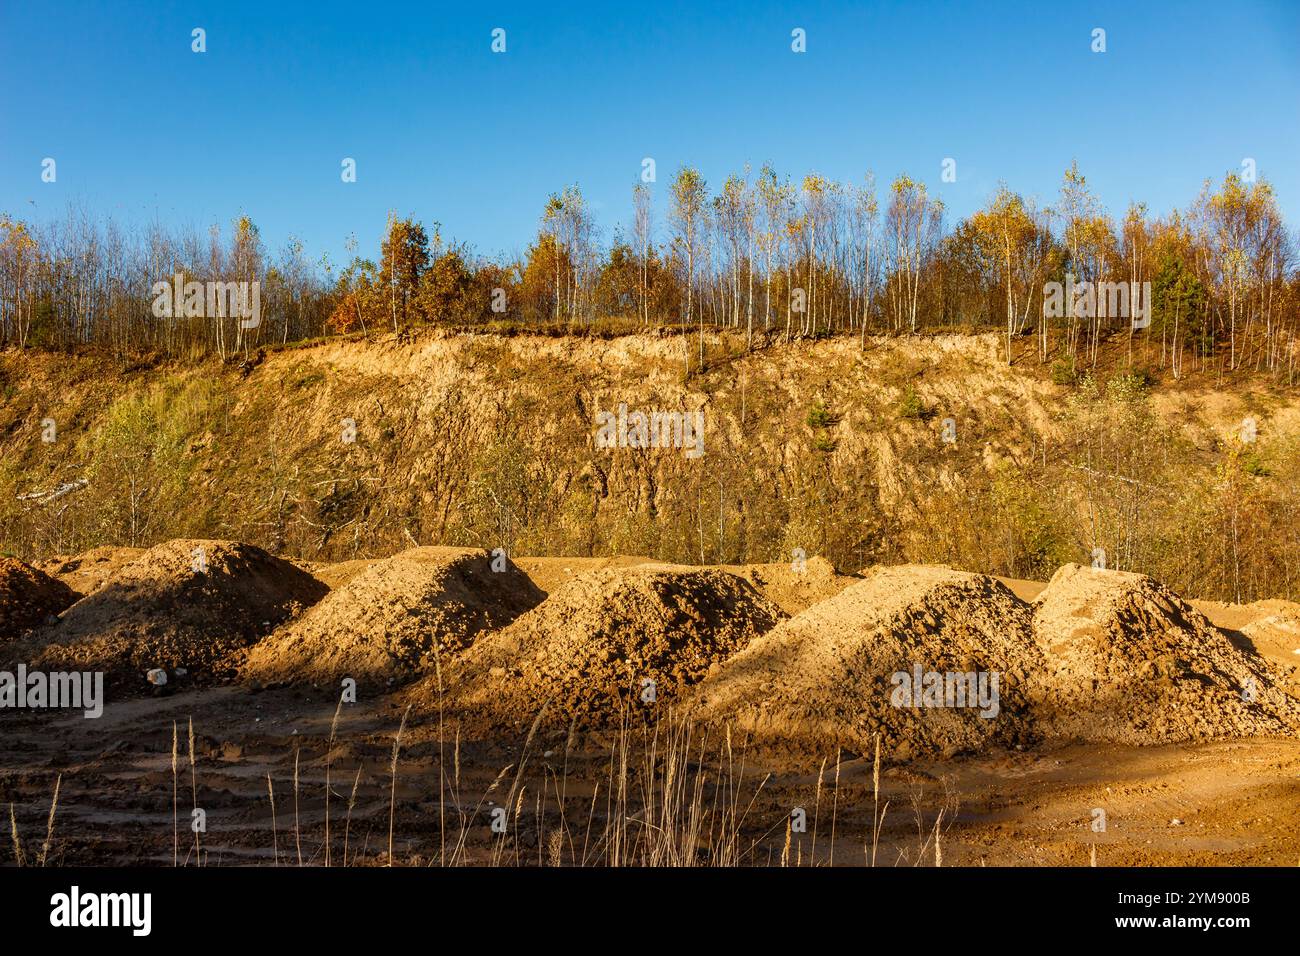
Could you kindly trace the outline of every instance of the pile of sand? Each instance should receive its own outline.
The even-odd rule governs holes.
[[[76,600],[76,595],[68,586],[37,569],[15,559],[0,556],[0,643],[17,638],[27,629],[44,623],[49,616],[60,614]]]
[[[1037,712],[1045,730],[1056,736],[1139,744],[1240,736],[1284,734],[1300,728],[1300,704],[1279,689],[1276,665],[1241,649],[1185,601],[1147,576],[1067,565],[1058,570],[1034,604],[1034,634],[1047,662],[1034,690]]]
[[[406,680],[434,668],[435,647],[444,663],[486,631],[502,627],[540,602],[544,595],[513,563],[502,557],[494,571],[492,555],[482,550],[426,547],[413,549],[374,563],[352,576],[300,618],[287,625],[249,652],[243,676],[269,682],[306,681],[335,685],[347,676],[367,685]]]
[[[995,744],[1020,744],[1032,738],[1025,691],[1033,672],[1041,667],[1041,657],[1030,636],[1030,609],[1003,585],[989,577],[938,567],[913,565],[872,570],[858,583],[792,617],[755,642],[697,688],[692,713],[703,720],[736,724],[757,742],[824,754],[837,745],[861,754],[869,754],[879,733],[883,752],[893,759],[954,754]],[[965,699],[971,685],[951,682],[953,696],[924,697],[927,674],[952,675],[972,673],[976,693]],[[981,674],[986,692],[992,691],[994,672],[997,680],[996,712],[978,702]],[[916,706],[936,703],[963,704],[968,706]],[[918,683],[923,691],[919,701],[912,694]]]
[[[1187,602],[1207,616],[1212,624],[1224,631],[1236,646],[1250,653],[1257,654],[1276,664],[1284,683],[1284,689],[1294,697],[1300,697],[1300,604],[1282,599],[1266,599],[1243,605],[1197,600]]]
[[[575,557],[525,557],[515,559],[517,564],[542,591],[549,594],[576,577],[598,570],[639,566],[672,566],[641,556]]]
[[[725,566],[724,569],[750,582],[766,597],[788,614],[794,615],[815,604],[835,596],[859,579],[856,575],[839,574],[829,561],[821,557],[812,557],[796,564],[792,562]]]
[[[117,573],[121,568],[135,560],[144,553],[144,549],[131,547],[99,546],[72,557],[56,557],[36,564],[39,568],[67,585],[80,597],[94,592]]]
[[[595,570],[581,575],[558,587],[544,602],[506,628],[479,641],[444,680],[449,706],[469,723],[484,722],[492,726],[528,726],[547,703],[545,724],[567,726],[571,720],[584,728],[616,725],[624,714],[645,705],[651,680],[655,707],[673,705],[683,691],[776,624],[785,615],[744,580],[718,570],[649,566]],[[437,686],[428,678],[416,688],[416,699],[424,706],[436,702]]]
[[[220,540],[178,539],[153,547],[119,570],[110,580],[69,609],[58,624],[36,632],[25,650],[33,664],[51,669],[102,670],[113,673],[161,668],[185,668],[193,678],[229,676],[237,662],[238,652],[326,593],[325,586],[295,566],[251,545]]]
[[[330,563],[319,563],[297,560],[293,562],[306,570],[333,590],[347,584],[350,580],[371,567],[378,561],[384,559],[354,559],[345,561]]]

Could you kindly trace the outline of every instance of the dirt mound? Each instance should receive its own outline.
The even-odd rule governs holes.
[[[94,592],[122,568],[144,554],[144,548],[102,546],[94,548],[72,557],[58,557],[38,563],[37,567],[66,584],[80,597]]]
[[[811,606],[763,636],[698,687],[692,712],[701,719],[736,723],[758,742],[823,753],[837,744],[857,753],[870,753],[878,733],[883,753],[894,759],[977,750],[995,743],[1016,744],[1031,737],[1024,688],[1042,660],[1030,634],[1031,611],[1003,585],[988,577],[939,567],[916,565],[875,569],[831,599]]]
[[[324,583],[332,590],[342,587],[359,574],[367,570],[375,564],[378,559],[355,559],[346,561],[331,563],[314,563],[299,561],[295,562],[306,569],[315,577]]]
[[[243,671],[246,677],[267,681],[309,681],[335,684],[346,676],[367,684],[406,680],[434,667],[435,645],[445,662],[486,631],[503,627],[540,602],[544,595],[509,559],[501,558],[500,570],[493,570],[494,558],[484,550],[424,547],[371,563],[306,613],[251,650]]]
[[[1275,665],[1238,647],[1195,608],[1155,581],[1143,575],[1067,565],[1058,570],[1034,604],[1034,635],[1047,660],[1034,692],[1043,726],[1055,735],[1136,744],[1286,733],[1300,726],[1300,705],[1280,690]]]
[[[766,597],[788,614],[794,615],[815,604],[833,597],[860,578],[838,573],[830,561],[820,557],[812,557],[796,566],[794,562],[724,566],[724,569],[750,582]]]
[[[1266,599],[1243,605],[1201,600],[1187,602],[1205,615],[1213,625],[1224,631],[1235,646],[1251,654],[1256,654],[1275,664],[1284,689],[1293,697],[1300,698],[1300,604],[1280,599]]]
[[[609,568],[623,568],[648,565],[668,566],[649,558],[637,556],[581,557],[558,557],[537,556],[516,558],[517,564],[541,590],[549,594],[574,578],[593,571]]]
[[[654,704],[672,704],[684,690],[774,625],[785,615],[747,582],[719,570],[652,566],[592,570],[562,585],[540,605],[503,630],[479,641],[445,680],[450,706],[468,722],[510,727],[529,725],[549,700],[546,724],[567,726],[572,719],[585,728],[616,724],[627,705],[640,706],[653,689]],[[436,704],[436,685],[428,678],[414,690],[421,705]]]
[[[0,643],[17,638],[27,629],[44,623],[48,617],[62,612],[76,600],[76,594],[65,584],[37,569],[15,559],[0,556]]]
[[[153,547],[125,566],[98,589],[72,606],[57,625],[42,629],[32,637],[31,662],[52,669],[102,670],[113,673],[161,668],[185,668],[192,677],[203,679],[228,676],[236,663],[236,653],[327,593],[325,586],[300,569],[252,545],[220,540],[178,539]]]

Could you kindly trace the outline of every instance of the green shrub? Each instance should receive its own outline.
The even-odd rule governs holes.
[[[914,386],[908,384],[897,406],[898,415],[906,419],[924,419],[929,417],[929,411],[922,401]]]

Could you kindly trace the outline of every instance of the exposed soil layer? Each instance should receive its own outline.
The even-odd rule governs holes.
[[[250,651],[243,674],[262,681],[313,681],[336,685],[346,677],[368,685],[402,682],[435,669],[435,653],[447,662],[485,632],[503,627],[540,602],[544,595],[510,560],[481,550],[425,547],[410,550],[360,569],[297,620],[290,622]]]

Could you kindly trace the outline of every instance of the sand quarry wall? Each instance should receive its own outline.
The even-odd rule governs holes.
[[[797,508],[816,474],[844,498],[842,530],[870,504],[905,517],[916,505],[908,488],[934,478],[916,459],[952,474],[1032,452],[1051,425],[1059,387],[1005,367],[996,335],[873,340],[865,353],[854,339],[782,345],[744,356],[742,338],[707,336],[709,350],[732,352],[704,373],[684,378],[684,355],[696,343],[680,336],[632,335],[611,339],[425,333],[412,340],[342,341],[270,352],[254,366],[141,362],[108,371],[100,358],[0,355],[0,377],[13,386],[0,401],[0,455],[13,464],[13,493],[27,494],[91,475],[91,485],[61,500],[61,529],[94,528],[94,540],[126,540],[141,525],[151,540],[210,534],[218,514],[222,535],[320,561],[389,555],[418,543],[506,547],[516,554],[656,554],[664,559],[703,563],[720,559],[716,540],[699,541],[699,502],[706,489],[716,510],[719,481],[724,489],[723,558],[739,555],[748,561],[788,561],[795,547],[825,553]],[[642,411],[705,411],[705,456],[692,461],[676,450],[596,449],[596,416],[621,404]],[[964,443],[958,450],[938,443],[939,420],[899,418],[897,407],[910,386],[930,409],[963,408]],[[818,401],[836,414],[833,449],[820,452],[806,416]],[[108,416],[128,412],[151,422],[122,449],[104,431]],[[34,548],[59,536],[35,515],[30,524],[14,517],[14,548]],[[129,456],[144,449],[152,495],[131,505]],[[39,423],[48,416],[60,424],[61,463],[53,474]],[[516,540],[484,541],[484,528],[497,527],[508,508]],[[862,541],[846,541],[843,563],[870,560]],[[342,440],[346,420],[356,427],[351,441]]]

